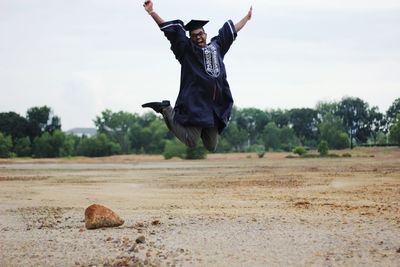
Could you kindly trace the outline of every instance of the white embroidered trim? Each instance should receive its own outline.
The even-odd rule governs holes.
[[[230,28],[232,35],[233,40],[235,40],[235,34],[234,36],[235,32],[233,29],[231,24],[233,24],[233,22],[232,21],[228,21],[228,24]]]
[[[210,44],[203,48],[204,65],[206,73],[211,76],[217,78],[220,74],[220,68],[218,59],[218,55],[217,48],[212,44]]]

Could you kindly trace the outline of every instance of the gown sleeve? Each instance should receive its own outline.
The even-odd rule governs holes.
[[[172,20],[174,21],[169,21],[161,24],[159,25],[160,29],[160,30],[164,32],[164,34],[170,42],[171,46],[171,50],[172,50],[175,56],[178,61],[181,61],[182,57],[183,57],[186,46],[190,40],[189,39],[186,35],[186,31],[185,31],[183,22],[180,20]]]
[[[224,56],[228,51],[231,45],[236,38],[237,34],[235,27],[232,21],[228,20],[222,27],[219,31],[218,35],[211,40],[214,41],[218,43],[221,49],[222,56]]]

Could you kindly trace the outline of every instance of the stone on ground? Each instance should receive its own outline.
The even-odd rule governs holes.
[[[104,206],[98,204],[94,204],[90,206],[85,210],[85,225],[87,229],[94,229],[106,227],[117,227],[123,224],[124,220],[119,217],[115,212],[108,208]]]

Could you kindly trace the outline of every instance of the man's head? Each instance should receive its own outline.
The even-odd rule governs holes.
[[[205,47],[207,43],[207,35],[204,30],[203,26],[208,23],[208,21],[198,20],[191,20],[190,22],[185,25],[185,29],[189,32],[190,38],[193,43],[201,47]]]

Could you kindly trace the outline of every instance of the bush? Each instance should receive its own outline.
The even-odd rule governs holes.
[[[318,152],[319,152],[321,156],[327,156],[328,154],[328,142],[324,140],[322,140],[319,145],[318,148]]]
[[[385,133],[381,132],[379,132],[376,139],[376,145],[386,145],[388,142],[387,143],[388,139],[388,138]]]
[[[391,126],[390,131],[389,138],[390,142],[391,142],[400,146],[400,113],[397,115],[395,123]]]
[[[350,146],[349,137],[347,133],[343,132],[341,132],[335,140],[333,146],[333,147],[337,149],[341,149],[348,148]]]
[[[320,158],[321,156],[317,154],[304,154],[300,156],[302,157],[300,158]]]
[[[342,154],[342,157],[351,157],[353,156],[349,153],[346,153]]]
[[[32,151],[31,147],[31,143],[29,137],[25,137],[23,138],[17,139],[15,144],[14,149],[15,152],[18,157],[26,157],[31,156]]]
[[[170,159],[174,157],[178,157],[183,159],[185,156],[186,150],[186,146],[177,140],[175,138],[174,140],[170,140],[166,141],[164,149],[163,155],[165,159]]]
[[[186,153],[184,156],[185,159],[205,159],[207,155],[207,150],[202,146],[197,146],[192,148],[188,147],[186,149]]]
[[[293,151],[293,153],[298,154],[300,156],[304,155],[305,153],[306,155],[306,150],[305,148],[301,146],[297,146]]]
[[[35,137],[33,145],[33,156],[39,158],[52,158],[66,155],[61,155],[63,150],[63,146],[65,145],[66,134],[59,130],[56,130],[51,134],[47,132],[43,133],[40,137]]]
[[[120,145],[113,142],[104,134],[99,134],[89,138],[83,138],[80,143],[78,147],[78,154],[81,155],[91,157],[95,157],[108,156],[120,153],[121,149]]]
[[[11,156],[10,153],[10,151],[12,147],[12,140],[11,136],[7,136],[0,133],[0,158],[7,158]]]
[[[340,156],[340,155],[333,153],[331,154],[323,155],[326,157],[335,158],[339,158]]]
[[[40,137],[36,137],[33,142],[33,156],[37,158],[56,157],[58,156],[58,151],[55,151],[51,143],[51,136],[48,132],[44,132]]]
[[[266,150],[265,152],[265,147],[264,145],[256,144],[255,144],[250,147],[249,152],[255,152],[259,158],[262,158],[265,154]]]
[[[76,155],[75,150],[76,145],[79,141],[79,137],[69,134],[68,133],[65,137],[64,141],[59,149],[59,156],[64,157],[68,157]]]

